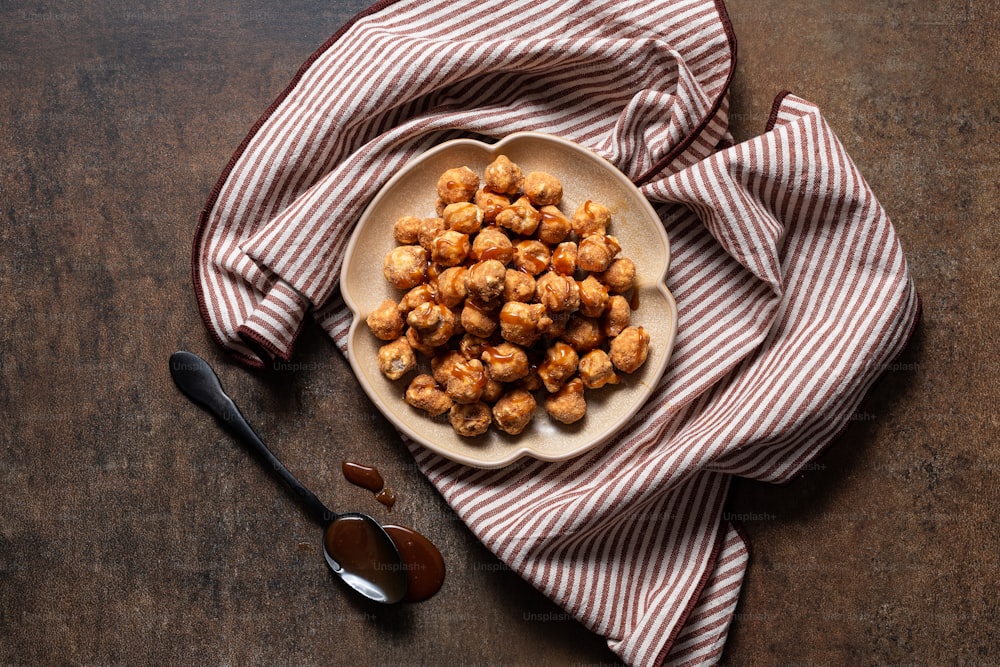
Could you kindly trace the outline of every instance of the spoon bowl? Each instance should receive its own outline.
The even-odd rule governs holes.
[[[401,601],[407,593],[408,583],[406,568],[395,544],[387,532],[374,518],[359,512],[333,513],[279,461],[250,426],[233,401],[224,391],[217,376],[208,363],[193,353],[181,351],[170,356],[170,371],[175,384],[190,400],[215,416],[243,444],[259,455],[280,478],[287,484],[310,513],[325,529],[323,545],[324,557],[331,569],[351,588],[367,598],[381,603],[390,604]]]

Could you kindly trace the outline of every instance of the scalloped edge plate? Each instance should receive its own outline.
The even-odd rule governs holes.
[[[521,131],[493,144],[463,138],[442,143],[409,162],[386,183],[363,212],[348,244],[341,274],[341,293],[353,316],[347,339],[349,363],[370,400],[400,432],[439,455],[466,465],[483,468],[501,468],[525,456],[547,461],[566,461],[604,443],[615,436],[651,395],[670,360],[677,328],[677,305],[663,281],[671,260],[668,237],[654,209],[627,177],[609,162],[585,148],[554,135]],[[384,343],[373,336],[364,321],[368,313],[386,299],[400,300],[401,292],[391,287],[382,276],[382,259],[396,245],[391,233],[394,221],[404,215],[433,216],[438,176],[448,168],[466,165],[479,174],[499,154],[505,154],[525,171],[546,171],[558,177],[564,185],[564,197],[560,207],[568,216],[588,198],[603,204],[613,212],[609,232],[621,241],[622,255],[632,259],[637,267],[638,308],[632,313],[632,323],[643,326],[652,336],[647,362],[632,375],[620,374],[621,384],[587,391],[588,413],[581,421],[567,427],[550,419],[540,404],[530,426],[515,437],[492,428],[483,436],[468,438],[457,435],[444,417],[432,418],[404,403],[403,394],[413,373],[393,383],[381,374],[377,365],[377,349]]]

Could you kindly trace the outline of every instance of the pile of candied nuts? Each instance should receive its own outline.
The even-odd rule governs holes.
[[[405,392],[405,402],[435,417],[446,414],[455,431],[464,437],[484,434],[492,424],[507,434],[519,434],[532,421],[537,405],[535,394],[544,391],[543,406],[552,419],[570,425],[586,416],[585,391],[619,383],[618,373],[632,373],[646,361],[650,337],[641,326],[630,325],[632,307],[627,297],[635,287],[635,263],[623,255],[617,238],[607,233],[612,213],[602,204],[587,199],[569,218],[559,208],[564,188],[555,176],[542,172],[524,173],[503,154],[485,168],[482,186],[478,175],[466,166],[445,170],[438,182],[436,217],[403,216],[394,223],[393,234],[398,245],[384,258],[383,273],[389,284],[404,292],[399,302],[387,299],[368,315],[366,322],[375,337],[388,342],[378,349],[379,369],[394,382],[417,370]],[[431,374],[419,372],[416,352],[429,357]]]

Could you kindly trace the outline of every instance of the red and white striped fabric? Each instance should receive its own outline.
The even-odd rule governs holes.
[[[657,206],[671,240],[672,264],[666,280],[679,305],[679,330],[672,362],[649,402],[610,444],[565,463],[522,462],[499,470],[467,469],[407,442],[419,466],[476,535],[503,561],[598,634],[630,665],[708,664],[720,657],[748,561],[748,545],[722,511],[733,474],[777,482],[790,479],[835,438],[881,370],[902,350],[920,307],[898,240],[884,211],[815,106],[791,95],[779,96],[763,136],[732,146],[727,135],[727,90],[734,66],[735,44],[722,3],[709,0],[653,0],[639,4],[592,0],[484,0],[474,3],[403,0],[381,2],[349,23],[316,52],[253,130],[227,167],[203,212],[193,248],[193,278],[204,320],[211,334],[243,364],[261,366],[271,357],[289,359],[305,316],[312,315],[343,350],[349,317],[336,291],[342,252],[364,204],[399,166],[435,143],[464,134],[495,139],[520,129],[556,133],[590,148],[619,166]]]

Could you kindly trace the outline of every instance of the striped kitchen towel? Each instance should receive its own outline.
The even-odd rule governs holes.
[[[708,664],[720,657],[748,561],[748,545],[722,511],[733,475],[778,482],[792,478],[840,433],[877,375],[905,346],[920,306],[898,239],[882,207],[815,106],[790,94],[779,95],[763,135],[733,146],[727,131],[727,92],[735,63],[735,42],[722,2],[710,0],[503,0],[460,3],[435,0],[384,0],[351,20],[313,55],[251,131],[221,176],[202,214],[193,247],[193,281],[204,322],[215,339],[245,365],[262,367],[271,358],[289,359],[306,316],[313,317],[344,350],[350,315],[338,297],[337,280],[345,246],[364,204],[402,164],[439,142],[460,136],[498,138],[523,129],[559,134],[604,156],[631,178],[659,211],[671,241],[672,265],[666,280],[679,306],[678,334],[671,363],[649,402],[609,444],[563,464],[528,461],[497,470],[468,469],[407,442],[419,466],[471,530],[504,562],[595,632],[629,665]]]

